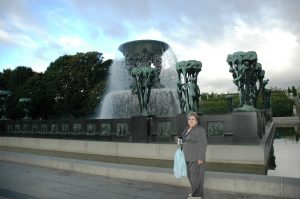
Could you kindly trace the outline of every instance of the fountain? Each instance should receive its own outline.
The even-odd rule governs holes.
[[[105,98],[103,99],[100,119],[68,119],[46,120],[32,120],[28,118],[30,98],[21,98],[19,103],[23,103],[26,116],[21,120],[14,121],[10,120],[0,120],[0,132],[6,137],[18,135],[22,136],[46,138],[67,138],[66,145],[64,140],[51,141],[49,146],[58,146],[59,150],[66,150],[70,152],[91,153],[106,156],[116,156],[117,161],[124,159],[128,163],[144,159],[148,162],[160,162],[152,164],[165,164],[172,165],[175,148],[174,138],[180,134],[186,126],[186,111],[199,111],[199,99],[200,89],[197,85],[197,76],[202,68],[202,62],[194,60],[182,61],[178,63],[168,44],[160,41],[146,40],[138,40],[122,44],[119,49],[122,54],[122,59],[116,59],[110,69],[110,75],[108,80]],[[261,64],[257,63],[257,54],[253,51],[248,52],[237,52],[228,56],[227,61],[229,65],[229,69],[240,92],[240,107],[233,109],[233,96],[227,95],[228,113],[215,115],[201,114],[200,124],[206,130],[209,147],[207,158],[208,167],[221,171],[229,171],[262,174],[266,174],[268,163],[271,158],[274,129],[271,112],[271,90],[265,88],[269,80],[264,80],[264,73]],[[262,96],[264,109],[262,110],[256,107],[258,95]],[[74,151],[69,151],[69,140],[74,139],[86,139],[79,144],[75,141],[71,141]],[[7,95],[7,91],[1,91],[3,101]],[[90,142],[86,140],[97,140],[106,142]],[[12,143],[8,138],[7,143]],[[105,141],[115,142],[110,144]],[[26,146],[29,141],[25,140]]]
[[[171,49],[167,43],[155,40],[137,40],[122,44],[119,48],[124,57],[114,61],[110,69],[110,74],[108,82],[107,92],[102,103],[101,112],[99,117],[102,119],[115,118],[129,118],[135,115],[154,115],[158,117],[173,117],[180,112],[179,100],[178,100],[176,88],[177,79],[176,64],[176,58]],[[141,98],[142,94],[145,95],[148,93],[138,93],[136,79],[138,76],[142,75],[142,71],[149,73],[153,78],[147,88],[151,87],[148,100]],[[146,87],[140,90],[144,90]]]

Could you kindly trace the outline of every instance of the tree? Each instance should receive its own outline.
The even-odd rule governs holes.
[[[233,96],[232,103],[233,107],[238,107],[239,103],[239,94],[237,93],[227,94],[223,94],[217,95],[212,92],[211,94],[206,93],[206,95],[204,92],[202,96],[206,96],[204,98],[207,96],[211,96],[211,97],[205,100],[201,100],[200,105],[200,112],[202,112],[204,114],[223,114],[228,113],[228,104],[225,98],[227,95],[231,95]],[[218,97],[213,97],[213,96],[217,96]]]
[[[288,98],[285,94],[284,91],[273,91],[272,94],[272,106],[273,117],[277,117],[292,116],[293,112],[293,108],[294,102],[293,100]]]
[[[92,114],[99,101],[99,96],[103,95],[109,65],[112,63],[112,60],[103,61],[104,58],[101,53],[95,52],[89,52],[85,53],[78,53],[75,55],[66,55],[59,57],[56,61],[52,62],[46,71],[45,76],[47,88],[47,96],[49,100],[52,112],[52,117],[83,117]],[[97,90],[96,88],[100,88],[102,90]]]
[[[36,74],[27,80],[25,84],[21,87],[22,89],[23,97],[27,97],[32,99],[31,104],[30,116],[35,119],[38,118],[48,119],[48,112],[52,112],[49,109],[49,101],[47,93],[46,84],[43,73],[36,73]]]
[[[12,91],[12,94],[8,102],[7,113],[8,111],[8,117],[12,119],[16,119],[22,117],[22,111],[19,106],[19,98],[24,97],[27,95],[22,88],[22,87],[30,77],[31,77],[36,73],[29,67],[23,66],[19,66],[14,69],[15,70],[8,69],[4,70],[3,73],[1,81],[1,89],[6,89]]]
[[[3,72],[4,73],[0,72],[0,89],[7,90],[8,89],[7,82],[8,82],[7,73],[6,74]]]
[[[295,87],[296,86],[292,86],[292,92],[294,97],[297,96],[297,91]]]
[[[18,67],[11,71],[9,70],[11,69],[5,70],[4,69],[4,74],[7,73],[8,73],[7,86],[9,89],[14,90],[21,86],[26,82],[28,78],[32,77],[35,73],[30,67],[22,66],[18,66]]]

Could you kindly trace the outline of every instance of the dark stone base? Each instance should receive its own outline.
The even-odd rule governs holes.
[[[260,126],[260,121],[259,112],[233,112],[233,133],[234,131],[233,139],[233,143],[236,144],[259,144],[260,137],[259,135],[261,131]]]
[[[186,128],[187,124],[187,115],[186,113],[183,113],[176,115],[175,122],[175,127],[177,135],[177,136],[181,136],[184,129]]]
[[[131,134],[132,142],[149,142],[150,127],[149,118],[145,116],[133,116],[130,121],[131,125]]]

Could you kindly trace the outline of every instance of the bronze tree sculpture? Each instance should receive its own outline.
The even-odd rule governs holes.
[[[188,61],[182,61],[177,63],[176,66],[176,70],[178,74],[177,92],[179,98],[181,111],[182,113],[191,111],[195,111],[195,112],[199,111],[200,90],[197,84],[197,77],[202,67],[202,63],[199,61],[194,60],[190,60]]]
[[[261,64],[257,62],[257,56],[256,52],[252,51],[245,52],[239,51],[234,53],[227,56],[227,62],[230,67],[229,72],[231,72],[234,79],[233,82],[237,86],[240,93],[240,107],[233,111],[243,111],[247,112],[252,111],[256,111],[257,96],[262,92],[264,92],[266,84],[268,83],[268,80],[264,80],[265,71],[262,68]]]

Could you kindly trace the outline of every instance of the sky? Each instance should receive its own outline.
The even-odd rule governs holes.
[[[189,60],[198,60],[202,62],[202,70],[198,76],[198,82],[201,92],[218,93],[237,92],[237,87],[232,83],[233,78],[226,61],[227,55],[239,51],[256,51],[260,62],[265,73],[265,78],[270,80],[267,87],[286,88],[292,86],[300,87],[300,60],[297,56],[300,51],[300,1],[296,0],[225,0],[96,0],[0,0],[0,71],[8,68],[13,69],[19,66],[27,66],[38,72],[44,72],[51,63],[64,54],[72,55],[80,52],[97,51],[103,53],[104,59],[113,59],[118,57],[118,47],[125,42],[142,39],[151,39],[163,41],[169,44],[178,61]]]

